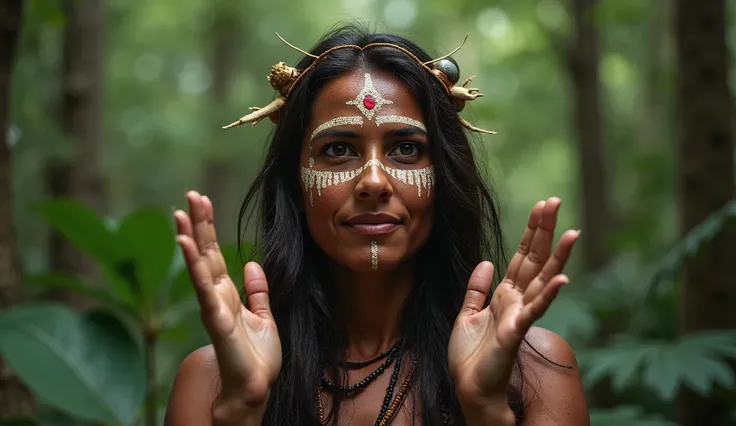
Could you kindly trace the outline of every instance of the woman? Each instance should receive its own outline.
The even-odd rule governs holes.
[[[175,211],[178,236],[201,307],[201,317],[213,344],[193,352],[181,365],[169,402],[166,425],[442,425],[588,425],[588,415],[575,359],[569,345],[556,334],[533,326],[568,279],[560,272],[580,231],[566,231],[550,256],[560,199],[553,198],[535,205],[518,249],[488,303],[495,268],[484,256],[501,263],[503,247],[496,205],[478,170],[462,127],[481,132],[457,115],[465,102],[481,96],[477,90],[455,85],[460,77],[456,62],[449,59],[432,60],[423,50],[403,38],[346,27],[327,36],[293,68],[278,63],[268,80],[282,93],[274,102],[234,123],[257,122],[268,115],[277,125],[265,163],[243,205],[240,222],[258,199],[262,240],[262,267],[252,261],[244,267],[245,307],[227,271],[215,237],[211,201],[195,192],[188,192],[189,212]]]

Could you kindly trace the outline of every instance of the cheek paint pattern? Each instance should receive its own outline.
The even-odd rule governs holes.
[[[355,179],[370,167],[375,166],[379,167],[394,178],[408,185],[412,185],[417,187],[418,196],[422,197],[422,189],[423,187],[426,191],[428,197],[435,182],[435,176],[433,166],[429,166],[421,169],[411,170],[396,169],[384,166],[379,160],[375,159],[368,160],[364,165],[357,169],[349,171],[343,172],[321,171],[313,169],[314,163],[313,157],[309,159],[310,168],[301,168],[301,177],[305,190],[310,194],[310,204],[313,205],[313,188],[316,187],[318,196],[321,196],[322,189]]]
[[[371,244],[371,265],[373,270],[377,270],[378,268],[378,242],[376,241],[372,241]]]

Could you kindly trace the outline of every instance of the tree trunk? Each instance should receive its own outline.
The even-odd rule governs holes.
[[[574,97],[574,133],[577,137],[580,191],[582,204],[582,245],[583,267],[586,272],[594,272],[606,265],[611,258],[607,245],[608,230],[612,228],[609,198],[609,189],[604,141],[602,127],[602,112],[600,96],[599,66],[601,51],[596,16],[597,0],[571,0],[571,7],[574,31],[569,53],[568,63]],[[603,380],[588,391],[591,406],[606,407],[613,405],[615,399],[608,380]],[[602,322],[596,344],[603,344],[616,329],[619,323],[612,321]]]
[[[678,191],[681,229],[685,233],[736,196],[734,180],[734,108],[728,82],[730,74],[729,64],[730,58],[726,42],[725,0],[678,0],[676,12],[677,94]],[[736,329],[736,267],[733,249],[736,245],[736,229],[726,227],[696,257],[685,264],[681,312],[681,329],[683,333],[713,329]],[[685,426],[726,424],[728,404],[714,397],[703,398],[686,389],[681,393],[678,407],[680,424]]]
[[[11,149],[7,140],[10,103],[10,83],[17,43],[21,26],[23,2],[19,0],[3,0],[0,4],[0,310],[7,309],[20,302],[21,292],[20,286],[21,276],[15,242],[12,209],[12,187],[11,182],[12,172]],[[0,419],[32,415],[34,410],[32,396],[5,362],[0,358]]]
[[[223,112],[227,111],[229,95],[235,72],[240,26],[237,15],[228,10],[222,2],[215,2],[217,8],[212,35],[212,48],[211,67],[213,76],[211,93],[213,106],[212,111],[216,114],[215,121],[225,116]],[[231,189],[233,170],[233,162],[230,156],[221,154],[227,152],[227,148],[220,148],[216,147],[205,165],[204,176],[204,191],[212,201],[214,206],[214,220],[218,230],[218,235],[226,240],[227,236],[235,235],[237,228],[235,218],[231,213],[235,207],[232,202]],[[217,140],[219,134],[214,134],[212,140]]]
[[[102,7],[101,0],[66,0],[67,22],[64,38],[63,65],[62,128],[75,142],[75,159],[70,182],[71,195],[99,212],[104,211],[103,178],[101,171],[101,104],[102,82]]]
[[[47,165],[47,189],[51,197],[68,196],[86,205],[101,214],[105,211],[103,176],[101,170],[101,107],[102,73],[102,0],[65,0],[63,4],[67,19],[63,40],[61,112],[59,124],[73,146],[74,155],[71,161],[56,158],[50,159]],[[94,263],[53,231],[49,243],[50,268],[90,278],[94,275]],[[60,298],[78,306],[84,305],[78,297],[65,293]]]
[[[605,265],[610,258],[606,245],[607,232],[610,226],[608,179],[602,130],[602,119],[600,99],[599,65],[600,55],[599,35],[595,18],[596,0],[572,0],[571,9],[573,13],[574,31],[573,41],[570,49],[569,66],[574,95],[574,125],[577,134],[582,204],[583,255],[584,269],[589,272],[596,270]]]

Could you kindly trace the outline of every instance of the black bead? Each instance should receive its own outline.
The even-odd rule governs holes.
[[[457,63],[452,57],[448,57],[436,62],[434,65],[435,68],[443,72],[454,85],[459,81],[460,77],[460,72],[459,67]]]

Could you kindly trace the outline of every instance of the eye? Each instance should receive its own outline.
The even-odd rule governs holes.
[[[400,142],[389,154],[389,156],[410,157],[415,157],[420,155],[422,151],[422,148],[419,144],[411,142]]]
[[[354,156],[358,156],[353,149],[349,144],[340,142],[334,142],[336,143],[331,143],[323,147],[322,153],[328,156],[335,157]]]

